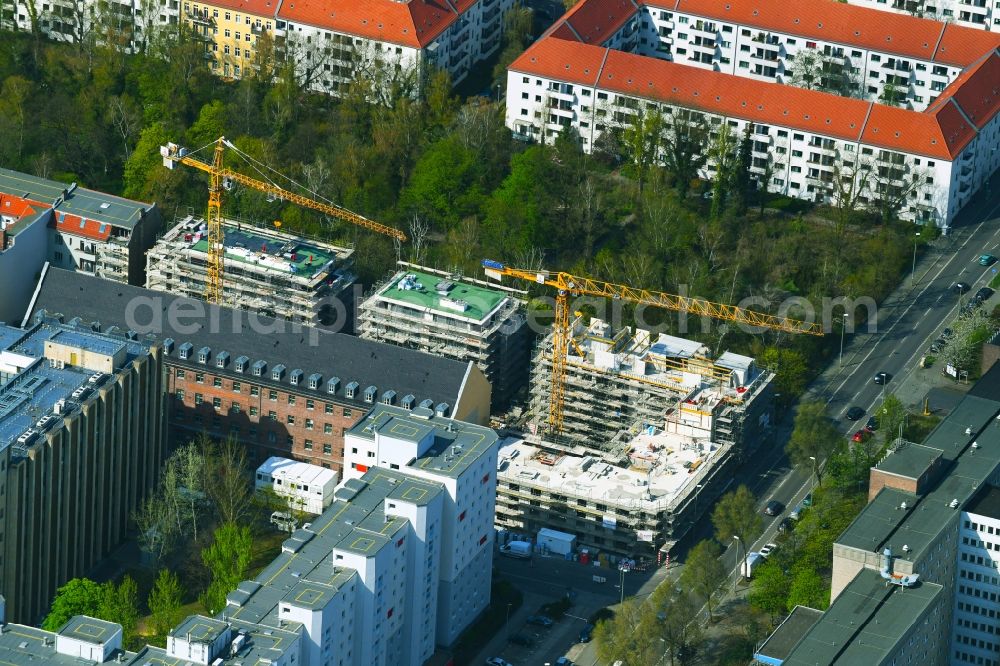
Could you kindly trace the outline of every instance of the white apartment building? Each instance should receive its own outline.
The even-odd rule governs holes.
[[[942,21],[985,30],[1000,31],[1000,3],[995,0],[850,0],[852,4]]]
[[[752,170],[759,179],[768,176],[768,190],[815,201],[836,201],[835,177],[852,178],[861,183],[854,206],[865,207],[879,190],[900,193],[899,215],[904,219],[946,226],[1000,165],[1000,93],[994,85],[1000,74],[1000,54],[993,50],[965,72],[924,113],[691,67],[549,36],[534,45],[508,69],[507,123],[515,133],[532,139],[549,140],[565,127],[578,130],[588,153],[603,132],[626,126],[639,111],[658,110],[672,122],[700,122],[716,134],[725,122],[736,140],[749,128],[753,141]],[[715,166],[711,161],[700,171],[703,178],[712,178]]]
[[[77,43],[90,38],[95,30],[101,30],[98,21],[106,21],[126,37],[126,51],[133,52],[143,50],[156,30],[163,30],[176,33],[180,15],[180,0],[110,0],[99,2],[95,0],[46,0],[40,3],[29,0],[0,0],[0,29],[19,31],[31,31],[36,20],[39,31],[55,41],[70,43]]]
[[[441,516],[441,548],[436,632],[439,644],[451,644],[469,620],[477,616],[488,604],[491,573],[493,524],[495,511],[497,438],[492,430],[444,418],[427,408],[408,409],[381,405],[344,434],[344,475],[346,479],[357,478],[369,472],[372,467],[398,469],[409,476],[440,484],[445,492]]]
[[[1000,487],[986,486],[964,509],[961,516],[956,571],[952,632],[951,639],[953,656],[958,662],[990,666],[1000,666],[1000,569]]]
[[[314,514],[320,514],[332,503],[338,479],[337,471],[310,464],[276,456],[271,456],[256,471],[255,486],[258,490],[266,488],[271,490],[280,497],[285,498],[290,508]]]
[[[652,19],[624,6],[612,12],[606,0],[583,0],[508,68],[507,124],[518,136],[547,142],[566,127],[578,130],[584,149],[590,151],[603,132],[625,128],[640,111],[658,110],[671,122],[704,123],[714,136],[725,122],[737,139],[749,127],[753,140],[753,170],[771,191],[817,201],[835,201],[839,190],[857,190],[856,207],[868,205],[879,191],[900,198],[900,217],[945,227],[1000,164],[1000,93],[994,85],[1000,74],[999,35],[820,0],[797,2],[793,13],[775,2],[735,3],[679,3],[674,11],[657,9],[656,45],[639,28],[653,25]],[[868,96],[882,96],[888,80],[901,85],[905,72],[910,110],[777,83],[785,79],[781,57],[803,47],[864,61],[857,74],[872,88]],[[844,177],[861,182],[862,187],[835,188]],[[753,60],[771,62],[775,71],[750,66]],[[715,166],[709,161],[700,176],[711,179]],[[899,45],[892,51],[877,51],[881,43]],[[614,20],[600,21],[607,11]]]
[[[275,3],[275,42],[295,58],[296,65],[307,86],[315,91],[336,94],[360,73],[374,76],[378,71],[382,80],[408,72],[422,76],[428,65],[447,70],[454,84],[462,81],[474,65],[492,55],[500,46],[504,13],[512,7],[514,0],[464,0],[460,2],[437,3],[430,0],[376,0],[364,3],[340,0],[331,3],[320,0],[300,0],[294,3]]]

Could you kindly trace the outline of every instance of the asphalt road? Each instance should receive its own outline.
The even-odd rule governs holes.
[[[960,298],[951,288],[958,281],[971,285],[970,291],[961,298],[964,303],[979,287],[986,286],[1000,268],[998,264],[988,267],[978,265],[978,257],[986,252],[1000,257],[1000,221],[997,217],[1000,200],[982,201],[976,210],[966,211],[967,224],[956,228],[947,239],[940,239],[932,250],[931,262],[926,261],[879,309],[877,333],[855,336],[856,342],[844,356],[844,364],[834,376],[826,375],[812,387],[814,394],[828,400],[831,415],[841,421],[845,434],[857,430],[865,422],[853,423],[846,420],[846,411],[855,404],[870,414],[886,392],[891,392],[917,368],[921,356],[926,354],[931,343],[957,315]],[[875,385],[873,378],[878,372],[888,372],[893,378],[884,386]]]

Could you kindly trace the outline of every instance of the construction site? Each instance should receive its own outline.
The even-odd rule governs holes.
[[[568,453],[518,440],[510,441],[499,450],[496,525],[509,531],[534,533],[545,527],[576,534],[578,545],[588,549],[589,554],[606,553],[639,559],[659,559],[673,546],[728,487],[738,460],[734,443],[713,441],[714,417],[690,404],[682,403],[669,409],[659,424],[631,427],[609,440],[605,451]]]
[[[353,249],[341,247],[271,229],[223,219],[224,241],[224,284],[221,305],[255,311],[267,316],[318,326],[349,330],[353,317],[351,288],[355,281]],[[179,220],[148,252],[146,288],[193,298],[205,298],[208,267],[208,236],[205,219],[189,215]]]
[[[532,366],[530,410],[533,416],[529,428],[534,440],[544,438],[546,446],[577,453],[591,449],[609,451],[620,432],[636,427],[659,424],[689,412],[711,419],[706,438],[721,445],[734,445],[746,452],[753,450],[771,418],[773,373],[757,367],[753,358],[727,352],[713,359],[707,346],[692,340],[626,327],[615,330],[604,320],[576,318],[569,325],[563,376],[562,433],[556,436],[543,432],[553,389],[552,381],[553,335],[548,335],[537,348]]]
[[[476,362],[493,386],[491,413],[497,414],[508,406],[515,395],[527,382],[532,337],[524,313],[523,293],[460,276],[400,262],[402,269],[374,288],[361,305],[358,312],[358,333],[363,338],[404,346],[451,359]]]

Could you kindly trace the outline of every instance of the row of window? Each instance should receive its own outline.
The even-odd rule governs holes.
[[[236,381],[228,382],[217,376],[212,379],[213,387],[231,391],[235,393],[242,393],[243,387],[242,382]],[[254,397],[260,397],[260,387],[255,385],[249,385],[249,396]],[[279,391],[272,389],[268,389],[268,399],[273,402],[279,400]],[[286,394],[287,405],[293,406],[297,405],[298,396],[291,394]],[[335,414],[335,405],[331,403],[323,403],[325,414]],[[307,397],[305,404],[307,410],[312,410],[316,408],[316,400]],[[198,371],[195,375],[196,383],[205,384],[205,373]],[[186,379],[186,373],[184,369],[178,368],[175,375],[179,379]],[[344,407],[341,412],[344,417],[350,417],[353,409]]]
[[[996,652],[1000,647],[1000,646],[990,641],[967,636],[959,632],[956,636],[956,642],[976,648],[987,650],[991,652]]]
[[[964,619],[958,619],[957,624],[964,627],[975,631],[979,631],[995,635],[999,629],[993,624],[976,622]]]
[[[990,659],[966,653],[962,651],[956,650],[955,655],[956,659],[962,662],[972,664],[976,664],[980,666],[1000,666],[1000,662]]]
[[[968,596],[979,598],[993,602],[998,602],[998,597],[996,592],[989,592],[976,586],[959,585],[959,592]]]
[[[996,561],[986,557],[974,555],[963,552],[959,554],[961,561],[989,568],[1000,569],[999,563]]]
[[[242,427],[234,423],[229,423],[229,432],[236,437],[240,437],[243,433]],[[334,455],[333,444],[329,443],[322,443],[322,451],[324,455],[330,456]],[[253,440],[257,440],[259,432],[256,426],[250,425],[247,430],[248,437]],[[303,439],[303,449],[307,451],[314,451],[316,442],[310,439]],[[218,417],[213,417],[210,424],[212,429],[218,431],[222,429],[222,420]],[[205,420],[201,414],[194,414],[191,422],[197,426],[205,425]],[[268,430],[266,437],[268,444],[276,444],[278,440],[276,433]],[[295,447],[295,438],[289,434],[284,441],[290,449]],[[340,447],[339,455],[342,459],[344,451]]]

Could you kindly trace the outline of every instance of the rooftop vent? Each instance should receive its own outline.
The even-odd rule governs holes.
[[[244,373],[249,364],[249,357],[242,355],[235,360],[234,367],[235,371],[239,373]]]
[[[135,331],[130,329],[126,332],[126,336],[128,340],[133,341],[137,341],[138,339],[138,333]]]
[[[948,506],[953,509],[957,507],[959,503],[957,499],[952,499]]]

